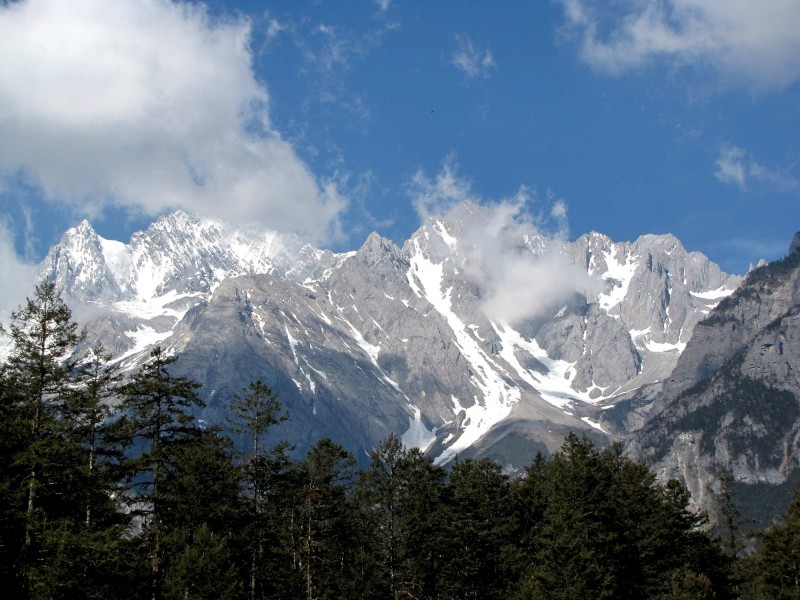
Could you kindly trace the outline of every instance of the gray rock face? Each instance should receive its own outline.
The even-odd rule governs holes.
[[[459,454],[492,455],[517,468],[540,450],[556,449],[570,430],[587,431],[601,442],[640,424],[647,407],[642,395],[629,407],[632,395],[670,374],[698,321],[735,288],[740,279],[723,273],[703,255],[687,252],[673,236],[645,236],[632,243],[617,243],[595,232],[570,243],[549,239],[516,222],[501,221],[486,207],[463,203],[444,218],[429,219],[401,248],[373,233],[357,252],[336,255],[272,233],[231,231],[219,222],[197,220],[180,213],[163,218],[125,244],[100,239],[87,223],[67,232],[42,265],[43,275],[53,278],[93,332],[127,369],[141,363],[155,344],[181,354],[177,367],[203,384],[208,406],[202,419],[223,423],[229,399],[256,377],[273,386],[292,417],[277,433],[295,444],[299,453],[324,434],[341,442],[361,459],[391,431],[401,434],[405,443],[424,448],[443,464]]]
[[[789,249],[788,256],[791,256],[799,252],[800,252],[800,232],[796,232],[794,236]]]
[[[654,465],[662,479],[677,477],[687,482],[697,503],[708,507],[720,469],[730,469],[736,481],[745,484],[763,483],[782,484],[792,477],[800,463],[800,253],[794,252],[785,259],[752,270],[735,293],[721,302],[709,316],[695,326],[693,335],[656,400],[644,426],[633,435],[629,443],[630,452]]]

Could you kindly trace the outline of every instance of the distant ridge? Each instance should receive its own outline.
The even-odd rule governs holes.
[[[126,369],[142,362],[155,344],[180,355],[179,368],[202,383],[208,406],[200,417],[210,422],[223,422],[229,398],[255,377],[272,385],[292,417],[278,429],[301,452],[325,434],[339,440],[362,460],[389,432],[400,433],[406,443],[421,446],[443,463],[468,454],[496,456],[514,470],[529,461],[535,452],[555,450],[569,431],[584,431],[603,442],[625,435],[626,428],[605,419],[604,411],[619,404],[627,411],[630,395],[670,375],[696,324],[737,287],[740,278],[724,273],[702,254],[689,252],[671,235],[647,235],[634,242],[617,243],[599,233],[589,233],[572,242],[556,241],[513,222],[489,229],[496,216],[488,208],[464,202],[444,217],[428,219],[401,248],[373,233],[357,253],[333,254],[279,234],[231,229],[222,222],[176,213],[162,218],[124,244],[103,239],[85,222],[65,233],[40,266],[42,275],[56,281],[65,298],[88,323],[91,341],[100,339]]]

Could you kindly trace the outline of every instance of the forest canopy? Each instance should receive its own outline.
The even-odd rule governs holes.
[[[742,560],[709,531],[704,516],[690,511],[687,488],[674,480],[661,485],[646,466],[626,458],[619,444],[599,449],[588,438],[569,435],[558,453],[537,457],[521,477],[510,479],[499,465],[487,459],[457,459],[445,469],[416,448],[407,448],[392,434],[373,450],[368,467],[359,471],[352,455],[335,441],[321,438],[300,461],[289,460],[286,443],[271,441],[270,431],[288,415],[265,381],[245,382],[230,407],[227,427],[201,425],[193,414],[203,403],[198,383],[171,371],[179,357],[157,348],[137,371],[123,379],[102,346],[89,346],[51,283],[42,282],[25,305],[13,313],[10,328],[11,352],[0,368],[0,575],[7,598],[360,598],[672,598],[797,597],[800,571],[800,499],[795,500],[785,521],[758,535],[758,550]],[[228,433],[247,440],[246,448],[235,448]]]

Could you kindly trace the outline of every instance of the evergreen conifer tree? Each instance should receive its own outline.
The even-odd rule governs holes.
[[[743,560],[742,570],[745,580],[742,596],[745,600],[766,598],[781,600],[800,599],[800,488],[798,488],[783,520],[756,535],[758,547],[754,555]]]
[[[442,514],[445,473],[418,449],[405,449],[399,437],[392,434],[373,451],[369,468],[360,474],[354,496],[358,511],[361,561],[358,567],[365,598],[435,598],[441,559],[441,546]]]
[[[64,390],[69,381],[71,365],[67,362],[82,337],[68,307],[58,294],[53,282],[43,281],[36,286],[33,297],[27,299],[25,306],[12,312],[10,330],[12,349],[7,362],[7,373],[17,389],[19,405],[16,414],[28,430],[29,436],[26,446],[15,459],[26,467],[26,482],[24,546],[29,549],[33,544],[37,525],[44,521],[42,508],[45,499],[36,497],[47,493],[48,486],[42,486],[42,480],[64,471],[59,459],[66,456],[59,443],[63,429],[61,410]]]
[[[265,438],[271,428],[287,419],[279,399],[264,382],[256,380],[249,383],[242,393],[234,397],[229,407],[230,413],[228,420],[231,431],[242,436],[247,440],[250,450],[245,453],[242,468],[242,477],[249,506],[249,517],[244,531],[250,551],[249,597],[253,600],[263,597],[268,586],[266,564],[269,537],[275,539],[278,535],[277,516],[280,510],[275,501],[275,490],[283,481],[289,461],[286,454],[287,444],[280,442],[268,448]]]
[[[468,459],[455,462],[448,478],[447,493],[447,507],[444,516],[444,537],[447,550],[447,561],[442,568],[444,580],[441,585],[445,597],[452,598],[498,599],[507,597],[506,587],[510,577],[509,569],[511,525],[509,490],[507,479],[498,464],[488,459],[477,460]]]
[[[163,568],[164,559],[162,545],[168,506],[165,483],[172,474],[180,448],[195,441],[199,430],[190,410],[205,406],[197,394],[199,384],[184,377],[171,375],[169,368],[178,358],[166,354],[158,347],[150,352],[150,361],[144,365],[122,389],[121,416],[119,428],[127,437],[133,454],[128,461],[128,475],[133,486],[131,514],[142,516],[149,565],[151,598],[155,600],[162,596]]]
[[[296,466],[297,491],[295,495],[296,531],[294,538],[297,542],[297,565],[302,575],[303,597],[307,600],[326,597],[342,597],[348,585],[347,575],[350,564],[349,552],[352,540],[347,513],[346,496],[353,481],[355,460],[344,448],[324,437],[310,449],[305,459]]]

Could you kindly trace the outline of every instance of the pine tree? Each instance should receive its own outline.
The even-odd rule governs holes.
[[[542,480],[532,487],[545,497],[540,521],[531,523],[535,529],[522,537],[528,540],[533,552],[527,572],[521,583],[518,598],[630,598],[655,597],[681,588],[681,582],[698,581],[704,578],[711,582],[717,598],[730,597],[727,564],[714,541],[698,529],[703,519],[688,510],[689,493],[675,480],[662,487],[656,484],[654,474],[643,465],[626,459],[618,444],[603,450],[596,450],[590,440],[570,434],[560,450],[537,471]]]
[[[800,599],[800,488],[798,488],[782,521],[755,535],[759,547],[754,555],[743,560],[742,572],[746,580],[742,597],[748,600],[766,598],[781,600]]]
[[[449,475],[447,489],[447,508],[444,519],[448,561],[442,568],[444,580],[442,586],[445,597],[452,598],[498,599],[507,597],[506,585],[509,579],[508,565],[511,524],[509,490],[507,479],[498,464],[488,459],[477,460],[468,459],[456,462]]]
[[[7,362],[8,377],[15,382],[19,393],[20,406],[17,415],[25,424],[29,433],[29,443],[16,459],[26,467],[26,493],[24,547],[31,548],[36,525],[37,509],[41,504],[37,496],[42,490],[42,478],[60,471],[59,458],[66,455],[56,441],[61,435],[61,405],[65,387],[69,381],[71,365],[67,362],[82,337],[68,307],[58,294],[53,282],[43,281],[36,286],[33,298],[28,298],[24,307],[12,312],[10,330],[12,349]]]
[[[731,469],[723,469],[718,476],[719,491],[715,496],[715,502],[718,515],[718,527],[722,535],[724,547],[731,557],[736,557],[744,547],[741,541],[741,512],[735,503],[733,486],[735,481]]]
[[[20,413],[24,403],[14,379],[9,376],[6,369],[3,365],[0,369],[0,589],[5,590],[11,597],[22,596],[24,584],[20,577],[20,554],[22,550],[25,530],[25,493],[27,488],[24,484],[27,473],[25,468],[16,459],[26,447],[30,434],[28,424],[24,422]]]
[[[250,507],[250,518],[245,530],[251,550],[249,591],[251,600],[263,596],[265,584],[264,565],[268,538],[277,534],[269,523],[275,520],[276,508],[270,501],[275,487],[281,483],[288,461],[286,454],[287,444],[281,443],[265,448],[265,438],[270,429],[287,419],[279,399],[266,384],[258,380],[249,383],[242,393],[234,397],[230,405],[229,423],[231,431],[248,439],[250,450],[246,455],[242,467],[243,480]]]
[[[132,483],[134,492],[132,514],[143,516],[150,572],[151,599],[161,597],[163,572],[162,540],[167,507],[165,494],[162,488],[174,467],[177,453],[181,447],[196,440],[198,428],[190,410],[205,406],[197,394],[199,384],[184,377],[171,375],[169,367],[177,361],[177,356],[167,357],[158,346],[150,354],[150,361],[144,365],[122,389],[121,417],[119,429],[125,433],[132,449],[138,449],[138,456],[133,456],[128,463],[128,475]]]
[[[162,481],[160,488],[163,509],[162,526],[163,569],[167,594],[177,598],[192,597],[220,597],[237,598],[244,597],[245,579],[236,567],[236,541],[237,527],[242,521],[241,499],[239,493],[239,473],[233,462],[232,443],[215,428],[197,429],[191,441],[174,447],[169,476]]]
[[[358,565],[359,576],[358,585],[364,590],[363,596],[369,598],[426,598],[435,596],[441,557],[441,516],[445,471],[436,465],[418,449],[405,449],[397,435],[391,435],[372,452],[370,467],[360,474],[353,500],[358,510],[360,545]]]
[[[85,505],[84,524],[87,529],[92,527],[92,510],[98,499],[106,498],[115,491],[114,481],[118,474],[113,467],[121,457],[121,450],[111,431],[113,427],[110,419],[112,412],[112,401],[119,391],[121,375],[117,366],[111,363],[111,357],[98,341],[87,353],[75,368],[75,382],[66,396],[65,411],[72,424],[71,437],[84,449],[85,479]]]
[[[181,600],[192,598],[222,600],[238,600],[246,597],[235,563],[228,536],[215,532],[208,526],[202,525],[190,536],[183,530],[184,537],[177,537],[173,542],[175,553],[169,570],[166,575],[164,586],[166,598]]]
[[[331,598],[342,597],[346,584],[346,569],[350,562],[347,555],[352,542],[346,510],[346,496],[353,481],[355,460],[344,448],[325,438],[316,443],[309,451],[305,459],[295,467],[298,485],[295,496],[296,526],[297,566],[302,575],[305,600],[327,597]]]

